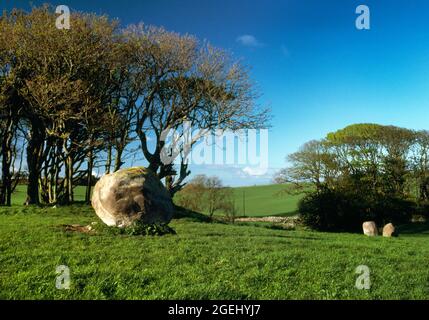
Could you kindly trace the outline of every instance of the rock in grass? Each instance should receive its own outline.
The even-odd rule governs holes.
[[[375,222],[373,221],[368,221],[363,223],[363,233],[368,236],[377,236],[378,234],[378,230]]]
[[[99,218],[108,226],[127,227],[137,221],[146,224],[165,224],[170,222],[174,212],[174,208],[170,194],[163,185],[155,174],[143,167],[134,167],[132,168],[122,169],[114,173],[103,176],[95,185],[92,197],[92,205]]]
[[[387,224],[386,224],[383,229],[383,237],[390,237],[395,236],[395,228],[393,224],[391,223]]]
[[[70,224],[72,225],[64,224],[66,225],[62,225],[65,231],[79,232],[84,233],[89,233],[93,231],[93,227],[90,225],[85,226],[77,224]]]

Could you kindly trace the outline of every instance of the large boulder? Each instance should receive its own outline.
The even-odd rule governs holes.
[[[103,176],[95,185],[92,197],[92,205],[97,215],[103,222],[109,226],[126,227],[139,220],[143,223],[151,224],[160,223],[169,223],[173,216],[174,208],[170,194],[163,185],[155,174],[143,167],[134,167],[132,168],[122,169],[114,173]]]
[[[383,229],[383,237],[390,237],[395,236],[395,228],[393,224],[391,223],[387,224],[386,224]]]
[[[377,236],[378,234],[378,230],[375,222],[373,221],[368,221],[363,223],[363,231],[365,235],[370,236]]]

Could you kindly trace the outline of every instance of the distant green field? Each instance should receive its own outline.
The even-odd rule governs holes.
[[[288,187],[284,185],[262,185],[260,186],[243,187],[235,188],[234,187],[235,201],[239,216],[287,216],[296,214],[298,201],[302,198],[302,195],[292,195],[282,192]]]
[[[26,190],[27,186],[23,185],[18,185],[13,195],[12,200],[12,204],[15,205],[19,205],[17,206],[23,205],[26,199]],[[78,185],[75,189],[75,201],[84,201],[85,197],[85,187],[79,186]]]
[[[296,214],[298,201],[302,198],[302,195],[293,195],[282,193],[280,192],[288,186],[282,185],[264,185],[260,186],[255,186],[234,188],[235,200],[238,216],[271,216],[275,215],[282,216],[287,216]],[[26,194],[26,186],[20,185],[16,190],[13,197],[13,204],[17,205],[21,205],[25,202]],[[75,190],[75,201],[84,201],[85,187],[78,186]],[[221,212],[217,214],[222,214]]]

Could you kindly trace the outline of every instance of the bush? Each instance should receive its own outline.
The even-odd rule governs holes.
[[[206,212],[211,219],[217,211],[223,211],[231,221],[235,221],[236,211],[234,200],[234,194],[232,189],[228,187],[224,187],[220,179],[216,176],[210,177],[203,175],[198,175],[185,186],[181,191],[176,194],[175,203],[180,206],[189,210],[197,212]]]
[[[161,236],[167,234],[176,234],[175,230],[167,225],[165,224],[144,224],[140,222],[137,222],[126,228],[125,229],[126,234],[131,235],[142,235],[157,236]]]
[[[415,214],[418,215],[428,218],[429,218],[429,201],[423,201],[425,202],[420,202],[420,203],[416,205],[416,209]]]
[[[379,199],[374,205],[375,218],[374,219],[378,224],[383,225],[388,223],[399,224],[406,223],[410,222],[412,216],[416,211],[416,207],[415,202],[395,197],[388,196]]]
[[[357,230],[357,227],[362,219],[361,215],[362,209],[358,200],[347,196],[345,194],[327,189],[325,190],[311,193],[304,197],[299,203],[298,209],[304,224],[314,229],[328,231],[346,231]]]
[[[203,200],[205,193],[205,186],[201,183],[197,183],[192,181],[184,187],[181,191],[176,194],[175,198],[175,202],[180,206],[187,209],[192,211],[199,212],[203,210],[205,201]]]
[[[379,197],[375,198],[364,194],[348,193],[340,190],[324,189],[324,190],[311,193],[304,197],[299,203],[298,209],[304,224],[314,229],[324,231],[339,231],[362,232],[362,222],[371,220],[374,221],[379,225],[383,225],[390,222],[396,224],[408,222],[415,210],[413,202],[402,199],[391,197]]]
[[[137,235],[150,236],[161,236],[167,234],[176,234],[175,230],[166,224],[145,224],[139,221],[135,221],[132,225],[124,228],[114,227],[109,227],[103,224],[97,224],[96,231],[105,232],[114,235],[128,235],[133,236]]]

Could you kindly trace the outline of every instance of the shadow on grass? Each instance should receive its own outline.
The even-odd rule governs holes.
[[[27,205],[29,206],[21,205],[13,205],[9,207],[5,206],[0,206],[0,215],[32,214],[49,215],[78,215],[95,216],[95,213],[91,206],[86,205],[84,202],[78,202],[70,205]]]
[[[209,217],[205,215],[179,206],[175,206],[175,213],[173,218],[176,219],[187,219],[196,222],[204,222],[209,223],[214,221]]]
[[[297,210],[293,211],[292,211],[281,213],[274,214],[271,216],[282,217],[288,217],[295,216],[299,215],[299,211]]]
[[[294,234],[292,235],[270,235],[270,237],[283,238],[293,239],[306,240],[317,240],[322,241],[327,240],[318,237],[306,236],[301,236]]]
[[[398,227],[399,234],[429,234],[429,223],[421,222],[414,222],[416,223],[412,223],[399,226]]]

